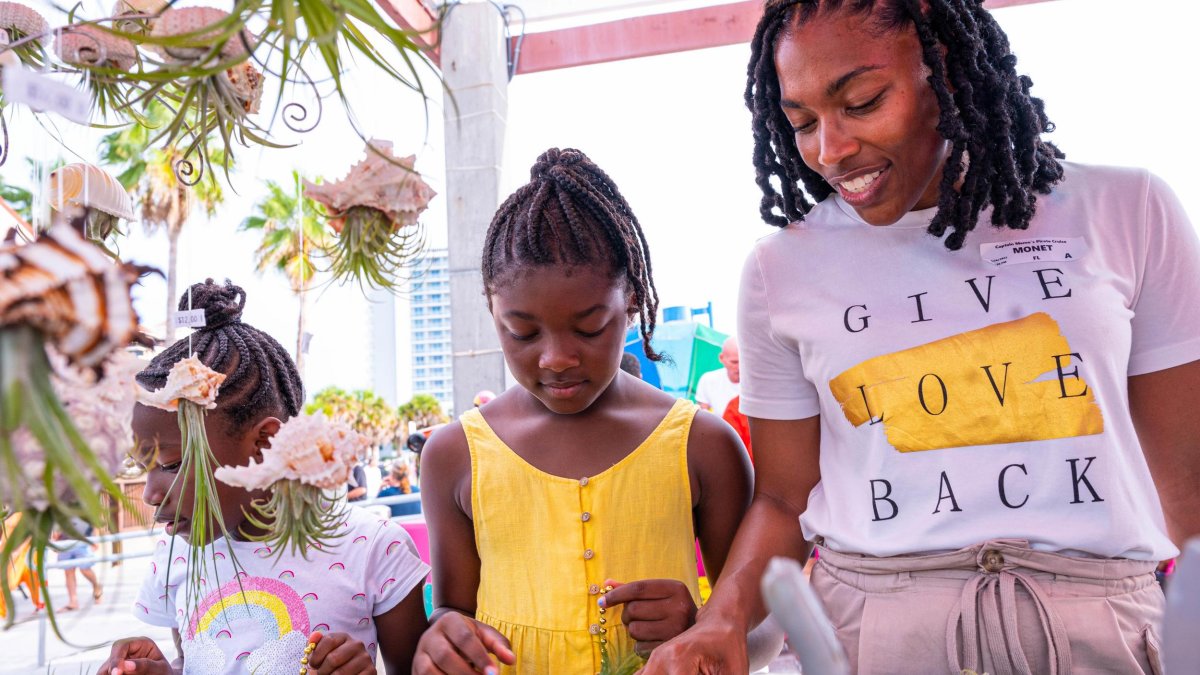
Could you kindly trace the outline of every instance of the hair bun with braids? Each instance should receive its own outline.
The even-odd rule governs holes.
[[[234,323],[239,323],[246,301],[246,294],[244,290],[227,279],[224,285],[217,284],[210,278],[204,282],[192,285],[180,298],[178,307],[179,311],[201,309],[205,311],[206,325],[200,330],[213,330]]]
[[[574,148],[550,148],[539,156],[530,171],[531,182],[537,182],[549,179],[553,176],[553,170],[558,167],[572,167],[582,162],[591,162],[584,153]]]

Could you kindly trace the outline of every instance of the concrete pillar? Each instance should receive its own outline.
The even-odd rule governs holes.
[[[501,15],[490,2],[463,3],[453,7],[441,26],[441,66],[446,88],[444,107],[450,291],[452,308],[451,327],[455,413],[470,409],[475,392],[486,389],[499,393],[505,386],[505,368],[497,336],[483,296],[479,266],[485,233],[500,200],[501,171],[507,112],[507,53]]]
[[[405,401],[398,401],[398,375],[397,360],[398,346],[396,324],[396,298],[392,291],[377,289],[371,289],[367,294],[369,306],[371,341],[371,389],[394,407]]]

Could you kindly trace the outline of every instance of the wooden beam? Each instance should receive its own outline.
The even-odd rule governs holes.
[[[440,48],[437,16],[420,0],[377,0],[377,4],[398,24],[401,29],[411,34],[414,42],[424,50],[434,63],[440,65]]]
[[[521,42],[516,74],[522,74],[743,43],[751,39],[761,13],[762,0],[750,0],[727,4],[631,18],[558,30],[526,34]],[[992,9],[1050,1],[1046,0],[986,0],[985,6]],[[379,0],[383,2],[402,2],[406,0]],[[512,38],[515,50],[518,38]]]

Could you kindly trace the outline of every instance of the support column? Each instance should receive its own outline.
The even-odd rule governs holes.
[[[501,198],[500,185],[507,110],[507,53],[501,16],[492,3],[480,2],[455,5],[441,26],[441,64],[446,90],[444,104],[450,295],[452,307],[451,325],[455,414],[470,409],[475,392],[486,388],[498,393],[504,389],[505,367],[497,336],[482,291],[480,263],[484,235]]]

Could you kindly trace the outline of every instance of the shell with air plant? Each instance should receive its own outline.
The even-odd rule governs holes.
[[[86,220],[86,237],[101,245],[114,233],[120,233],[119,220],[136,220],[132,200],[124,187],[106,171],[92,165],[81,163],[74,163],[60,167],[49,175],[49,202],[52,209],[62,211],[72,208],[89,209]]]
[[[50,29],[48,22],[36,11],[20,2],[0,2],[0,49],[29,37],[38,36],[12,49],[24,64],[38,68],[45,62],[44,45],[44,37]]]
[[[60,59],[65,63],[77,66],[95,68],[105,68],[123,71],[129,70],[137,62],[138,56],[136,47],[133,42],[93,24],[78,24],[64,27],[58,30],[55,49]]]
[[[216,478],[230,485],[248,490],[273,489],[269,502],[256,501],[252,513],[247,514],[249,521],[266,534],[249,537],[266,543],[278,556],[289,550],[307,558],[308,549],[325,546],[334,538],[343,519],[340,511],[333,508],[333,491],[344,489],[354,466],[363,456],[368,445],[367,439],[343,422],[326,419],[321,413],[293,417],[283,424],[272,438],[270,447],[264,450],[262,461],[239,467],[226,466],[216,469]]]
[[[183,64],[195,64],[198,60],[210,60],[214,56],[222,62],[234,61],[246,57],[248,53],[247,47],[254,49],[254,38],[249,32],[241,28],[235,17],[231,17],[230,13],[219,9],[207,7],[188,7],[184,8],[171,8],[162,12],[154,22],[149,35],[153,41],[146,44],[150,49],[163,57],[168,63]]]
[[[57,526],[74,538],[84,538],[72,520],[79,517],[95,525],[107,525],[110,512],[102,497],[106,494],[121,503],[126,499],[112,480],[113,462],[103,459],[124,442],[118,435],[132,398],[116,392],[115,378],[129,385],[129,369],[108,359],[113,351],[129,343],[137,325],[128,291],[139,275],[134,267],[115,263],[68,225],[57,224],[29,245],[0,245],[0,492],[10,512],[22,514],[17,528],[0,546],[0,560],[9,560],[14,551],[29,543],[39,566],[43,565],[51,531]],[[8,565],[0,565],[0,592],[11,605]],[[96,377],[104,377],[114,388],[91,389]],[[47,351],[52,347],[63,356],[56,369]]]
[[[152,28],[157,16],[169,7],[168,3],[163,0],[115,0],[111,13],[115,18],[112,25],[114,29],[125,33],[140,34],[148,33]]]
[[[343,180],[321,184],[305,181],[305,195],[323,205],[338,236],[330,251],[332,276],[338,280],[354,280],[374,287],[389,288],[394,286],[394,276],[420,249],[421,240],[416,226],[420,215],[436,193],[423,180],[414,167],[415,156],[400,158],[393,154],[391,142],[374,140],[368,143],[365,159],[354,165]]]

